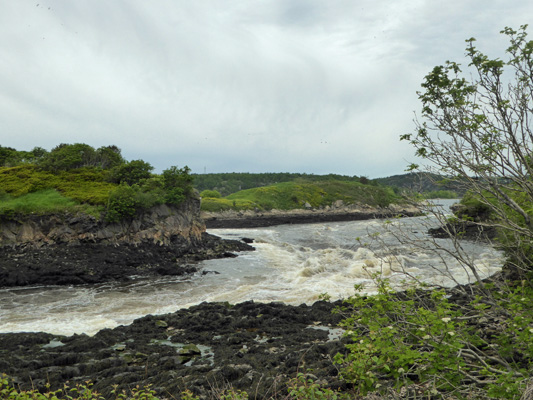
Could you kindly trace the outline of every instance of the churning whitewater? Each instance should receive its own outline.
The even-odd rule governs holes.
[[[313,303],[325,292],[333,299],[345,298],[353,294],[355,284],[363,284],[365,293],[375,291],[371,275],[378,273],[388,278],[400,290],[416,279],[427,283],[448,286],[475,281],[471,272],[443,251],[434,251],[433,241],[443,247],[453,246],[450,239],[432,239],[426,234],[428,227],[439,225],[436,221],[425,217],[397,219],[391,223],[379,220],[277,226],[265,228],[209,230],[212,234],[231,239],[253,238],[256,251],[240,253],[238,257],[203,261],[196,275],[185,277],[163,277],[155,279],[133,279],[128,283],[115,283],[69,287],[38,287],[8,288],[0,290],[0,332],[41,331],[65,335],[85,333],[91,335],[102,329],[131,323],[134,319],[149,314],[162,314],[203,302],[224,302],[237,303],[249,300],[260,302],[281,301],[290,304]],[[490,276],[502,268],[501,254],[487,244],[463,241],[461,245],[482,278]],[[397,238],[399,231],[410,238],[409,244]]]

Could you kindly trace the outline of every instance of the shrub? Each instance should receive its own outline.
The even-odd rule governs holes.
[[[436,398],[444,393],[453,394],[458,397],[481,390],[485,393],[482,397],[518,398],[527,380],[533,354],[533,339],[531,325],[533,321],[533,307],[528,300],[533,294],[533,290],[526,286],[517,287],[509,291],[494,290],[492,302],[488,302],[485,297],[473,296],[468,307],[469,315],[465,315],[459,305],[449,302],[447,294],[442,290],[424,291],[411,289],[399,296],[391,289],[387,280],[374,277],[378,290],[377,295],[367,296],[356,293],[345,302],[349,305],[336,310],[347,314],[341,325],[347,329],[346,335],[352,342],[346,346],[347,354],[337,354],[335,361],[343,366],[341,371],[343,378],[352,383],[361,394],[365,394],[381,386],[393,385],[398,389],[402,387],[406,389],[416,387],[422,397]],[[489,318],[499,315],[507,316],[505,322],[501,323],[492,343],[483,338],[474,321],[480,319],[482,315]],[[362,286],[355,286],[360,291]]]
[[[61,144],[57,146],[40,161],[39,165],[44,169],[54,171],[67,170],[89,166],[93,166],[96,158],[96,153],[93,147],[86,144],[76,143],[78,144]]]
[[[145,192],[137,185],[130,186],[125,184],[121,184],[110,194],[106,212],[105,219],[108,222],[116,222],[127,219],[133,219],[141,210],[149,208],[159,204],[163,203],[163,199],[155,193]]]
[[[147,179],[151,177],[151,172],[154,168],[153,166],[146,162],[142,160],[132,160],[114,168],[111,171],[109,178],[108,178],[111,182],[120,184],[123,183],[130,185],[138,184],[142,182],[142,180]]]
[[[200,195],[203,198],[221,198],[221,194],[217,191],[215,190],[205,190],[201,192]]]

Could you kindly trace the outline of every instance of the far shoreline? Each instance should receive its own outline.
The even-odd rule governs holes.
[[[275,210],[265,211],[253,210],[239,211],[231,210],[219,212],[202,212],[201,216],[205,224],[207,229],[239,229],[274,226],[288,224],[300,224],[353,221],[362,220],[392,218],[422,216],[421,209],[411,206],[392,205],[382,208],[376,208],[368,206],[362,206],[316,209]]]

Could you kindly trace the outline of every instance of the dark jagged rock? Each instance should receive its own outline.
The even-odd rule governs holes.
[[[8,374],[22,390],[34,387],[44,390],[46,383],[50,383],[51,389],[60,388],[67,379],[71,385],[91,380],[96,390],[107,396],[115,384],[119,390],[149,385],[159,393],[177,398],[186,388],[197,394],[204,394],[210,388],[230,384],[233,388],[246,390],[260,400],[273,390],[286,391],[285,386],[288,379],[309,369],[327,385],[334,386],[340,384],[331,358],[344,347],[334,326],[340,321],[340,315],[331,313],[334,304],[318,302],[311,306],[290,306],[279,303],[266,304],[247,302],[236,305],[221,303],[205,303],[169,314],[143,317],[126,326],[102,330],[94,336],[76,335],[68,337],[41,333],[0,334],[0,371]]]
[[[465,221],[461,221],[456,223],[449,223],[444,226],[429,229],[427,233],[436,238],[450,238],[451,235],[462,239],[487,242],[495,238],[497,234],[495,227],[487,227],[475,222]]]
[[[128,281],[131,276],[180,275],[197,272],[194,262],[206,259],[230,257],[234,256],[233,252],[253,250],[251,246],[239,241],[224,240],[204,232],[193,244],[179,235],[171,239],[170,244],[162,245],[147,241],[136,244],[125,243],[113,245],[103,243],[67,244],[46,245],[40,248],[26,247],[0,247],[0,287],[34,285],[67,285],[100,283],[108,281]]]

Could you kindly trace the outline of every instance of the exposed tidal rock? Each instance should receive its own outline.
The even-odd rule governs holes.
[[[337,387],[345,385],[339,379],[331,357],[344,349],[340,329],[334,327],[340,320],[340,314],[332,314],[332,303],[318,302],[311,306],[290,306],[279,303],[266,304],[246,302],[239,304],[205,303],[169,314],[139,318],[130,325],[100,331],[95,336],[77,335],[69,337],[40,333],[0,334],[0,370],[12,377],[21,389],[37,388],[43,390],[48,382],[52,389],[61,388],[66,379],[73,385],[91,380],[96,390],[107,396],[116,384],[119,391],[149,385],[159,394],[171,398],[179,398],[182,391],[188,389],[199,395],[205,395],[210,388],[222,388],[229,384],[236,389],[246,390],[257,399],[265,398],[274,391],[285,394],[287,380],[298,372],[312,371],[326,386]]]

